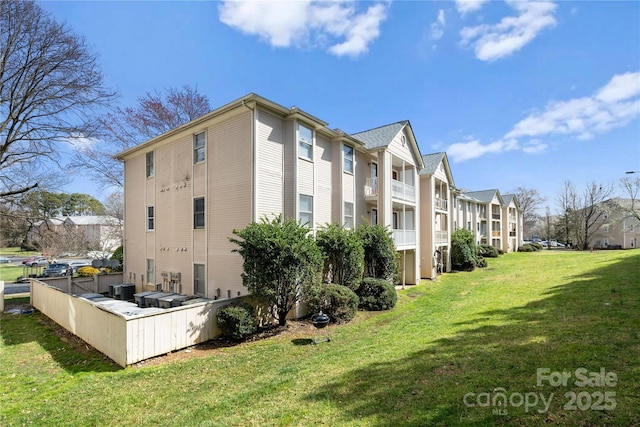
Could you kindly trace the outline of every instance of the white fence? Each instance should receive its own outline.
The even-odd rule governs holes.
[[[215,338],[219,333],[215,320],[216,313],[219,308],[232,302],[233,299],[203,302],[162,310],[161,312],[132,316],[115,313],[88,300],[68,294],[37,280],[31,279],[31,305],[63,327],[109,357],[123,367],[153,357],[191,346]]]

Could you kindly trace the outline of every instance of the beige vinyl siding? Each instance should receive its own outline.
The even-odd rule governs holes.
[[[192,226],[192,172],[190,151],[191,152],[192,140],[189,136],[185,136],[171,144],[156,149],[157,167],[157,178],[162,185],[157,192],[156,214],[155,249],[156,283],[162,283],[161,272],[179,272],[182,276],[183,291],[191,291],[184,281],[191,258],[192,248],[191,234]],[[147,252],[147,257],[151,259],[151,254]]]
[[[193,165],[193,192],[194,196],[204,196],[206,193],[206,161],[198,164]]]
[[[284,206],[284,157],[283,124],[281,119],[263,110],[258,110],[256,154],[257,170],[256,186],[257,190],[257,203],[256,212],[258,218],[266,217],[271,218],[283,212]]]
[[[362,217],[369,218],[370,216],[370,209],[367,209],[367,204],[365,199],[364,190],[366,178],[371,176],[371,170],[370,162],[373,160],[368,156],[362,153],[356,151],[355,156],[354,187],[355,185],[354,216],[354,225],[356,226],[362,222]]]
[[[324,136],[318,135],[316,139],[315,161],[316,173],[316,180],[314,200],[315,204],[314,219],[317,224],[322,225],[332,222],[332,151],[334,144]]]
[[[228,240],[232,235],[232,229],[242,229],[252,221],[252,112],[248,109],[209,128],[209,135],[207,147],[208,179],[207,210],[208,255],[207,264],[207,283],[206,296],[213,297],[215,288],[220,288],[222,296],[226,297],[226,290],[231,288],[235,297],[239,291],[247,293],[241,282],[242,260],[240,255],[231,251],[237,247]],[[189,270],[189,283],[193,287],[193,265]]]
[[[298,185],[298,190],[299,194],[314,195],[314,163],[307,161],[308,160],[298,159],[298,173],[297,177]]]
[[[295,176],[297,157],[297,144],[295,126],[294,120],[285,120],[283,123],[284,160],[284,186],[285,190],[284,197],[284,212],[286,218],[296,218],[297,196],[295,182],[296,184]]]
[[[146,198],[145,196],[147,185],[134,185],[137,183],[148,181],[154,182],[155,178],[145,178],[146,164],[145,153],[141,154],[127,161],[124,169],[127,188],[124,199],[125,207],[125,270],[125,274],[127,278],[129,273],[139,272],[145,270],[145,259],[139,255],[146,253]]]
[[[395,156],[401,158],[406,162],[411,165],[415,165],[415,162],[413,154],[411,150],[411,145],[409,139],[404,130],[398,134],[389,145],[387,150]],[[402,141],[402,136],[406,139],[403,147]]]

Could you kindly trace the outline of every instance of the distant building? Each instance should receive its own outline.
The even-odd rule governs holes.
[[[51,218],[36,223],[28,233],[28,240],[33,243],[37,243],[43,252],[56,256],[65,253],[72,253],[85,254],[89,252],[97,252],[110,253],[122,244],[123,226],[121,221],[112,216],[101,215],[97,216],[71,216]]]
[[[640,221],[631,214],[631,199],[613,198],[598,205],[602,212],[602,224],[596,231],[592,233],[590,246],[596,248],[613,248],[630,249],[637,248],[640,241]]]

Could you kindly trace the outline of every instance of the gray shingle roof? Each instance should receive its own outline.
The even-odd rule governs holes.
[[[351,136],[363,142],[366,148],[370,149],[384,147],[388,146],[392,142],[393,138],[410,122],[406,121],[398,122],[361,132],[352,134]]]
[[[466,195],[478,200],[483,203],[490,203],[498,190],[496,189],[491,189],[489,190],[488,190],[468,192],[465,193]]]
[[[436,170],[442,161],[445,155],[445,152],[437,152],[439,153],[434,153],[422,156],[422,160],[424,165],[423,169],[419,171],[419,175],[433,174]]]

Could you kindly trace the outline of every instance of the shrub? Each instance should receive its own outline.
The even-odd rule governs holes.
[[[327,283],[334,283],[346,286],[353,290],[357,289],[363,276],[364,266],[364,252],[362,242],[354,230],[347,229],[339,224],[333,223],[326,225],[319,230],[316,235],[316,243],[325,256],[323,274],[323,280]]]
[[[496,258],[500,255],[498,249],[488,244],[483,244],[476,247],[476,253],[482,257],[487,257]]]
[[[359,304],[361,309],[373,311],[386,310],[393,308],[395,305],[397,300],[397,296],[394,285],[386,280],[373,278],[365,278],[358,289],[357,294],[359,298]]]
[[[471,271],[475,269],[478,264],[480,258],[476,253],[476,251],[473,234],[468,229],[458,229],[452,233],[451,240],[451,261],[453,270],[462,271]]]
[[[118,260],[119,262],[119,266],[117,267],[112,267],[113,271],[123,271],[123,255],[124,257],[123,251],[123,247],[122,245],[117,248],[114,251],[111,257],[110,256],[110,260]]]
[[[310,301],[310,305],[314,312],[321,311],[329,316],[332,322],[337,323],[346,323],[352,320],[356,315],[358,307],[359,299],[355,292],[348,287],[338,284],[325,284],[320,287],[317,296]]]
[[[399,266],[397,253],[391,232],[387,228],[380,225],[370,225],[363,223],[358,226],[356,231],[362,242],[364,253],[364,276],[369,277],[392,280],[396,277]]]
[[[242,281],[252,295],[267,307],[271,307],[272,314],[281,326],[286,325],[287,315],[299,301],[304,301],[315,293],[315,288],[320,284],[324,258],[308,228],[292,218],[284,220],[280,216],[271,220],[264,217],[260,223],[254,222],[240,230],[233,230],[233,234],[239,238],[229,238],[230,242],[237,244],[239,248],[233,250],[241,255],[243,259]]]
[[[534,242],[530,244],[534,249],[534,251],[539,251],[543,249],[543,247],[540,243],[536,242]]]
[[[97,275],[101,272],[99,270],[93,267],[89,266],[84,266],[86,267],[82,267],[77,270],[79,276],[82,277],[94,277],[92,276]]]
[[[243,302],[228,304],[218,310],[216,316],[217,324],[221,331],[223,336],[227,337],[234,340],[239,341],[246,339],[246,338],[257,331],[257,322],[254,313],[253,308],[250,304]]]

